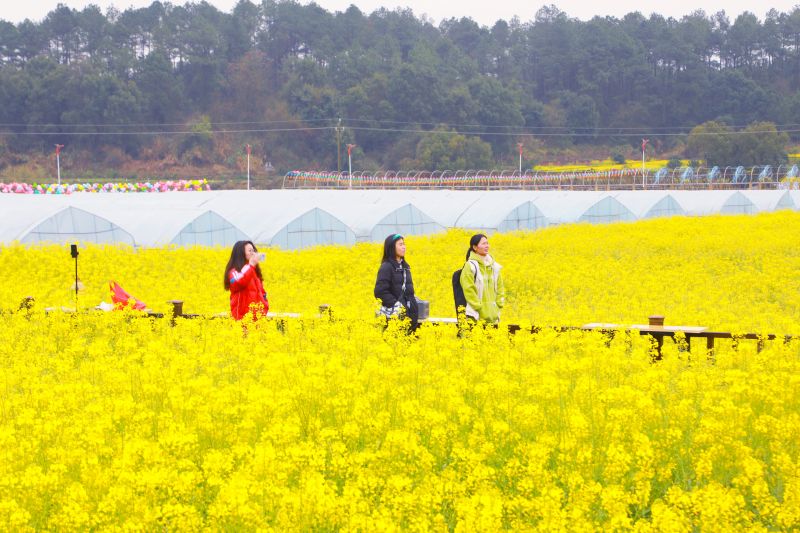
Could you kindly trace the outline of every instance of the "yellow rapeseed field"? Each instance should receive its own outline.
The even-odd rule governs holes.
[[[490,235],[491,252],[503,266],[509,301],[502,317],[504,321],[526,321],[541,325],[578,325],[588,322],[641,323],[650,314],[664,314],[670,324],[692,324],[724,329],[799,333],[800,301],[800,214],[788,211],[751,216],[680,217],[604,225],[583,224],[553,227],[535,232]],[[110,299],[108,281],[113,279],[157,312],[170,310],[167,300],[184,299],[186,312],[213,314],[229,311],[228,297],[221,280],[231,250],[207,248],[133,249],[127,246],[80,246],[79,275],[84,287],[79,297],[79,307],[89,307]],[[352,247],[324,247],[292,252],[266,249],[267,259],[263,267],[271,311],[316,313],[320,304],[330,304],[345,317],[369,317],[376,308],[372,293],[383,244],[362,243]],[[0,247],[0,267],[5,275],[0,285],[0,309],[17,307],[24,296],[34,296],[40,307],[74,307],[74,264],[67,246],[24,247]],[[408,257],[418,295],[431,301],[431,316],[453,316],[453,301],[450,277],[464,262],[470,233],[454,231],[430,237],[408,236]]]
[[[0,530],[449,531],[539,530],[544,531],[763,531],[800,529],[800,340],[768,342],[760,353],[753,342],[721,342],[714,358],[667,342],[663,360],[653,363],[647,337],[619,335],[609,342],[602,334],[545,330],[533,336],[478,329],[460,339],[451,327],[424,326],[413,340],[393,324],[385,332],[374,318],[373,286],[381,245],[361,244],[351,248],[323,247],[297,253],[266,249],[265,280],[273,311],[304,313],[303,319],[261,321],[246,330],[230,319],[158,320],[130,312],[44,313],[44,307],[74,306],[72,261],[67,247],[0,246]],[[693,324],[728,330],[800,334],[800,213],[787,212],[754,216],[663,219],[630,224],[580,225],[489,237],[493,255],[503,265],[509,302],[502,321],[541,325],[578,325],[589,321],[641,323],[652,313],[666,314],[668,324]],[[221,278],[229,250],[81,246],[79,308],[110,300],[106,283],[113,278],[156,311],[168,311],[170,298],[184,299],[186,311],[214,315],[228,309]],[[451,273],[463,263],[469,233],[455,233],[406,239],[417,292],[432,301],[432,315],[452,315]],[[31,295],[37,302],[30,312],[16,310],[22,297]],[[332,305],[334,320],[315,316],[320,303]]]
[[[618,163],[610,159],[605,160],[597,160],[586,163],[579,163],[559,165],[554,164],[552,165],[544,164],[536,165],[535,170],[539,172],[572,172],[591,171],[602,172],[615,170],[634,169],[638,170],[643,168],[641,159],[627,160],[623,163]],[[668,166],[670,160],[656,160],[650,159],[645,161],[644,167],[651,172],[657,171]],[[690,165],[690,160],[681,160],[681,165]]]

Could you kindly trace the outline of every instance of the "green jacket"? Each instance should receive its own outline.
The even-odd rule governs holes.
[[[467,302],[466,309],[467,316],[490,323],[498,323],[500,312],[505,303],[505,290],[500,271],[502,267],[489,255],[484,258],[472,251],[462,270],[460,281]]]

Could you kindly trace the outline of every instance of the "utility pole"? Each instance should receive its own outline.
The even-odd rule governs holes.
[[[60,144],[55,144],[55,151],[57,163],[57,182],[59,186],[61,181],[60,172],[60,152],[64,145]]]
[[[642,139],[642,162],[643,184],[643,189],[646,188],[646,178],[645,161],[645,157],[646,145],[648,144],[649,140],[650,139]]]
[[[519,152],[519,171],[520,177],[522,174],[522,161],[523,147],[523,143],[517,143],[517,145]]]
[[[339,118],[336,128],[335,128],[337,136],[337,172],[341,173],[341,149],[340,151],[341,143],[341,135],[342,131],[341,122],[341,118]]]
[[[248,143],[246,146],[247,158],[247,190],[250,190],[250,165],[251,147]]]
[[[352,153],[352,149],[357,146],[354,144],[347,144],[348,159],[349,173],[349,188],[352,189],[352,159],[351,155]]]

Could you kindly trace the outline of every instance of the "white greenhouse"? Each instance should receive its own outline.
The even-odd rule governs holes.
[[[172,239],[171,243],[182,246],[192,245],[209,246],[232,246],[236,241],[247,240],[247,236],[234,225],[213,211],[209,211],[203,213],[189,223]]]
[[[545,227],[549,224],[548,220],[536,203],[536,198],[542,194],[530,191],[499,191],[489,194],[484,193],[477,196],[465,206],[453,225],[455,227],[477,230],[487,233],[502,232],[518,230],[533,230]]]
[[[795,209],[796,205],[789,191],[757,190],[742,191],[742,193],[755,207],[756,212],[768,212],[786,209]]]
[[[538,229],[553,225],[581,222],[604,223],[666,216],[755,213],[799,208],[800,191],[733,190],[675,191],[477,191],[429,190],[287,190],[255,191],[222,191],[121,194],[114,193],[59,195],[0,195],[0,243],[65,243],[69,242],[118,243],[136,246],[214,246],[229,247],[238,240],[252,240],[258,244],[293,249],[326,244],[350,245],[364,241],[380,242],[389,234],[426,235],[459,228],[489,233]]]
[[[69,206],[61,209],[51,216],[43,220],[27,232],[22,240],[23,243],[62,243],[78,241],[100,244],[118,243],[135,244],[133,236],[121,227],[99,215],[73,206]]]
[[[435,220],[413,203],[410,194],[386,194],[386,191],[374,190],[363,190],[361,191],[315,191],[316,194],[308,195],[308,200],[330,212],[345,223],[355,232],[357,241],[382,241],[388,234],[397,233],[408,235],[423,235],[447,231],[446,227]]]
[[[685,211],[674,197],[673,195],[662,191],[622,191],[614,194],[615,198],[639,219],[685,215]]]
[[[536,204],[551,224],[562,224],[579,222],[600,223],[637,220],[632,211],[615,198],[615,193],[592,191],[547,191],[539,194],[536,199]]]

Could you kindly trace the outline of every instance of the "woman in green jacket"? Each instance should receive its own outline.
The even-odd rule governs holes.
[[[460,283],[467,301],[466,310],[467,317],[490,324],[498,324],[500,316],[500,311],[505,303],[505,289],[500,272],[502,267],[489,254],[489,247],[488,238],[482,234],[476,234],[471,237],[469,250],[467,251],[466,262],[460,276]]]

